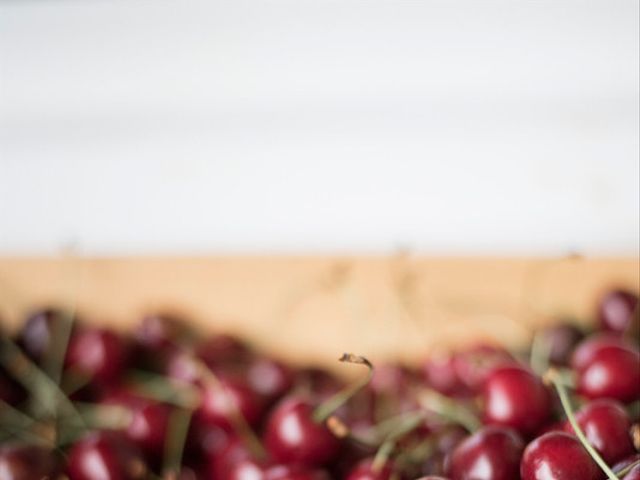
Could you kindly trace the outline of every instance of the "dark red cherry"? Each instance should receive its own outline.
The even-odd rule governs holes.
[[[581,408],[576,414],[576,419],[591,445],[597,449],[607,464],[611,465],[623,459],[634,452],[634,449],[629,432],[631,427],[631,422],[623,406],[616,401],[605,399],[593,401]],[[573,429],[567,420],[563,429],[568,433],[574,433]]]
[[[146,466],[135,446],[122,435],[112,431],[91,432],[75,443],[69,453],[67,471],[70,480],[136,480],[146,478],[147,470]]]
[[[609,292],[601,299],[598,308],[598,318],[602,329],[604,330],[622,333],[626,331],[630,326],[634,315],[638,315],[638,295],[628,290],[617,289]]]
[[[292,396],[282,400],[272,411],[267,421],[264,434],[264,445],[275,460],[285,463],[296,463],[308,466],[318,466],[326,464],[335,458],[340,448],[340,442],[326,427],[323,423],[317,423],[313,418],[314,405],[303,397]]]
[[[161,403],[126,392],[120,392],[111,395],[104,400],[104,404],[120,406],[127,410],[130,419],[124,431],[126,435],[142,451],[148,462],[158,466],[164,454],[164,450],[170,417],[172,410],[169,405]]]
[[[225,480],[229,478],[235,465],[245,461],[251,461],[255,460],[250,450],[239,437],[229,437],[223,446],[219,445],[221,447],[208,453],[206,460],[208,477],[219,480]]]
[[[428,476],[424,476],[417,479],[418,480],[449,480],[449,479],[444,477],[438,476],[434,476],[430,475]]]
[[[267,463],[259,461],[251,457],[243,458],[229,465],[224,477],[217,478],[216,480],[266,480],[266,475]]]
[[[513,480],[518,478],[520,460],[524,446],[524,442],[514,430],[497,426],[488,426],[479,430],[460,443],[451,454],[447,461],[447,475],[454,480]]]
[[[590,399],[605,398],[612,398],[627,403],[640,399],[640,351],[617,346],[607,346],[597,350],[583,368],[577,370],[577,392]]]
[[[40,364],[52,353],[54,346],[65,346],[72,321],[72,315],[61,310],[50,308],[37,311],[29,315],[18,335],[17,341],[24,351],[31,359]]]
[[[562,432],[550,432],[537,438],[526,447],[522,459],[520,469],[521,480],[599,480],[603,479],[603,473],[575,436]]]
[[[184,322],[175,316],[171,315],[157,314],[144,316],[133,333],[134,340],[140,345],[152,350],[164,349],[174,347],[185,340],[190,335],[190,331]]]
[[[432,438],[434,442],[432,453],[425,460],[421,470],[425,474],[445,474],[445,461],[446,455],[453,451],[460,443],[468,437],[467,431],[460,427],[451,425],[443,428],[432,433]]]
[[[265,480],[330,480],[330,478],[326,471],[317,469],[309,469],[299,465],[273,465],[268,468],[265,473]]]
[[[247,345],[233,336],[220,334],[209,338],[196,347],[196,355],[206,363],[211,368],[216,369],[221,366],[229,363],[234,364],[246,362],[251,357],[251,352]]]
[[[293,371],[281,362],[264,357],[258,357],[250,363],[246,372],[246,377],[248,385],[254,392],[263,397],[268,401],[274,400],[284,395],[292,386],[294,380]]]
[[[453,396],[463,396],[469,393],[468,388],[462,381],[459,376],[456,367],[456,358],[452,355],[444,354],[430,357],[423,365],[422,371],[425,382],[431,388],[446,395]]]
[[[248,424],[255,425],[262,416],[263,406],[262,400],[254,394],[248,386],[238,379],[220,378],[218,383],[205,383],[201,389],[201,402],[196,412],[196,419],[206,424],[217,426],[227,431],[232,431],[238,426],[234,416],[240,414]]]
[[[513,364],[514,360],[511,354],[502,348],[491,345],[487,345],[481,344],[460,352],[455,355],[454,365],[458,376],[467,389],[472,392],[477,392],[481,389],[492,370],[499,366]]]
[[[348,474],[346,478],[348,480],[389,480],[393,474],[394,469],[392,464],[388,461],[386,462],[376,469],[374,469],[373,458],[368,458],[359,462]]]
[[[122,373],[128,361],[128,348],[123,338],[110,330],[99,328],[82,328],[76,330],[70,338],[66,354],[65,364],[68,370],[76,375],[89,378],[93,383],[107,384],[117,379]]]
[[[540,334],[544,343],[545,349],[548,353],[549,360],[553,365],[560,366],[566,366],[569,362],[573,351],[575,347],[584,337],[584,333],[576,326],[569,323],[563,323],[550,326],[542,330]]]
[[[32,445],[14,444],[6,444],[0,446],[0,479],[5,480],[31,480],[47,478],[51,480],[58,479],[60,474],[60,462],[56,455],[51,451],[42,447]]]
[[[572,355],[570,365],[574,370],[579,371],[585,368],[590,364],[597,353],[604,348],[611,347],[616,347],[634,350],[638,350],[638,346],[617,335],[610,333],[599,333],[591,335],[578,344]]]
[[[499,367],[490,373],[483,388],[483,419],[485,424],[499,425],[511,427],[526,436],[533,434],[545,424],[551,413],[551,398],[548,389],[535,374],[519,366]]]

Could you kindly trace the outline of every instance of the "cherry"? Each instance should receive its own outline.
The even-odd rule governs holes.
[[[463,396],[469,393],[467,387],[460,378],[456,369],[456,360],[454,355],[438,355],[431,357],[428,361],[423,364],[422,372],[425,381],[428,386],[445,395],[454,396]]]
[[[447,474],[454,480],[512,480],[518,477],[518,471],[524,444],[519,435],[513,429],[496,426],[488,426],[479,430],[464,440],[455,448],[446,462]]]
[[[422,473],[429,474],[445,474],[445,456],[452,451],[464,440],[468,437],[468,432],[461,427],[453,426],[447,426],[433,433],[432,437],[435,441],[433,453],[427,458],[422,466]]]
[[[526,447],[522,459],[520,469],[521,480],[599,480],[603,477],[603,473],[576,437],[563,432],[551,432],[538,437]]]
[[[388,460],[379,466],[374,466],[374,458],[368,458],[361,461],[350,471],[346,477],[347,480],[389,480],[393,474],[394,467]]]
[[[481,344],[457,353],[454,360],[454,365],[457,375],[469,391],[476,392],[481,389],[492,370],[499,366],[513,364],[514,360],[511,354],[502,348],[491,345]]]
[[[572,352],[577,344],[584,338],[584,334],[579,328],[572,324],[568,323],[563,323],[551,326],[542,330],[540,334],[545,345],[550,363],[557,366],[563,366],[568,365]]]
[[[123,339],[118,335],[110,330],[99,328],[85,328],[78,328],[70,337],[65,360],[65,364],[68,370],[80,376],[89,378],[92,382],[104,385],[114,381],[121,375],[128,361],[128,348]]]
[[[588,366],[599,351],[608,347],[616,347],[634,350],[638,350],[637,346],[621,337],[610,333],[601,333],[591,335],[578,344],[572,355],[570,364],[573,369],[578,371],[582,370]]]
[[[103,401],[107,405],[115,405],[127,408],[130,419],[124,431],[126,435],[144,454],[147,460],[154,465],[158,465],[164,453],[165,442],[167,434],[169,421],[172,410],[169,405],[158,402],[126,392],[119,392],[108,397]]]
[[[266,480],[329,480],[329,475],[324,470],[312,469],[308,469],[298,465],[273,465],[266,470]]]
[[[234,364],[246,362],[252,354],[247,345],[242,342],[238,339],[229,335],[218,335],[211,337],[196,347],[196,355],[206,363],[210,368],[215,369],[222,365],[227,363]]]
[[[314,405],[308,400],[299,396],[291,396],[282,400],[272,411],[265,427],[264,440],[265,446],[271,455],[278,461],[286,463],[297,463],[310,466],[319,466],[325,464],[334,459],[340,448],[340,441],[327,428],[323,423],[318,423],[313,419]]]
[[[639,299],[637,295],[630,291],[621,289],[617,289],[609,292],[602,298],[598,306],[598,319],[603,330],[611,331],[621,333],[625,332],[630,326],[633,320],[633,316],[638,314],[637,310]]]
[[[512,427],[524,435],[531,435],[541,428],[550,416],[551,410],[551,398],[548,390],[539,378],[531,372],[519,366],[499,367],[490,373],[483,388],[483,417],[484,423]]]
[[[615,472],[619,472],[624,469],[630,466],[636,462],[640,461],[640,453],[635,453],[629,456],[615,464],[612,469]]]
[[[55,456],[53,452],[45,448],[32,445],[14,444],[6,444],[0,446],[0,478],[3,480],[27,480],[47,478],[52,480],[57,479],[61,472],[60,471],[59,459]]]
[[[264,357],[257,358],[251,362],[247,370],[246,375],[248,386],[259,395],[263,397],[269,402],[277,399],[285,394],[291,387],[294,381],[293,372],[286,366],[280,362]]]
[[[627,403],[640,399],[640,351],[614,345],[602,347],[596,350],[583,367],[577,370],[577,392],[590,399],[603,398],[612,398]]]
[[[201,402],[196,412],[196,419],[206,424],[217,426],[227,431],[232,431],[238,427],[236,415],[241,415],[248,424],[253,425],[262,417],[263,404],[260,398],[256,396],[248,386],[241,380],[221,377],[218,383],[207,383],[202,386],[202,395]]]
[[[157,314],[144,316],[133,333],[133,338],[139,345],[152,350],[164,349],[174,347],[178,344],[184,344],[190,333],[188,328],[183,321],[173,315]]]
[[[246,460],[249,461],[254,461],[255,459],[249,448],[245,444],[239,437],[228,438],[223,447],[210,452],[207,459],[207,470],[209,477],[221,480],[224,480],[229,478],[235,465]]]
[[[72,315],[61,310],[52,308],[46,308],[35,312],[29,315],[18,335],[17,341],[27,355],[36,363],[41,364],[52,351],[55,346],[66,343],[66,336],[72,320]]]
[[[69,452],[67,474],[71,480],[135,480],[145,478],[147,473],[146,467],[136,448],[122,435],[112,431],[91,432],[75,443]]]
[[[634,449],[629,433],[631,422],[623,406],[612,400],[604,399],[591,402],[578,411],[575,415],[579,425],[591,445],[596,448],[606,462],[610,465],[633,453]],[[570,423],[566,422],[564,428],[567,433],[574,433]]]

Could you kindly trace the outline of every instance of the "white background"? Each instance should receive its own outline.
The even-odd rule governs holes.
[[[5,1],[0,4],[0,253],[54,253],[67,246],[92,254],[245,252],[388,252],[400,246],[430,253],[555,253],[638,254],[639,233],[638,0],[462,1],[299,0],[281,1]]]

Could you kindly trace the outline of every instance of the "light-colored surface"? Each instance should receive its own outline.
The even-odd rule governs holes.
[[[0,3],[0,252],[52,253],[72,244],[84,253],[319,252],[392,252],[398,245],[425,252],[563,254],[571,250],[637,256],[639,238],[638,93],[638,0],[475,1],[316,0],[252,1],[60,1],[7,1]]]
[[[300,363],[319,362],[333,367],[343,350],[364,354],[377,362],[385,358],[421,359],[430,351],[487,340],[514,346],[527,340],[533,327],[556,321],[560,315],[576,316],[584,324],[592,319],[596,300],[607,288],[618,285],[640,291],[640,271],[638,259],[522,259],[418,258],[400,256],[392,257],[262,257],[107,259],[22,259],[0,258],[0,313],[6,325],[15,329],[27,311],[38,305],[55,304],[73,308],[90,321],[129,329],[144,313],[168,309],[181,312],[203,331],[234,332],[281,356]]]

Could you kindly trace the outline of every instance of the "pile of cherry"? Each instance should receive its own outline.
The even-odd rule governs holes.
[[[0,346],[0,480],[31,479],[110,480],[146,479],[281,480],[365,479],[542,480],[640,479],[640,372],[638,296],[625,290],[612,290],[598,302],[598,329],[589,333],[566,321],[536,332],[529,351],[515,352],[484,344],[427,358],[419,369],[387,364],[374,366],[364,357],[345,353],[342,368],[352,370],[354,381],[345,382],[325,370],[294,368],[254,350],[237,339],[223,335],[202,339],[183,322],[171,316],[153,315],[143,319],[130,337],[81,322],[62,310],[46,309],[32,313],[14,336],[2,334]]]

